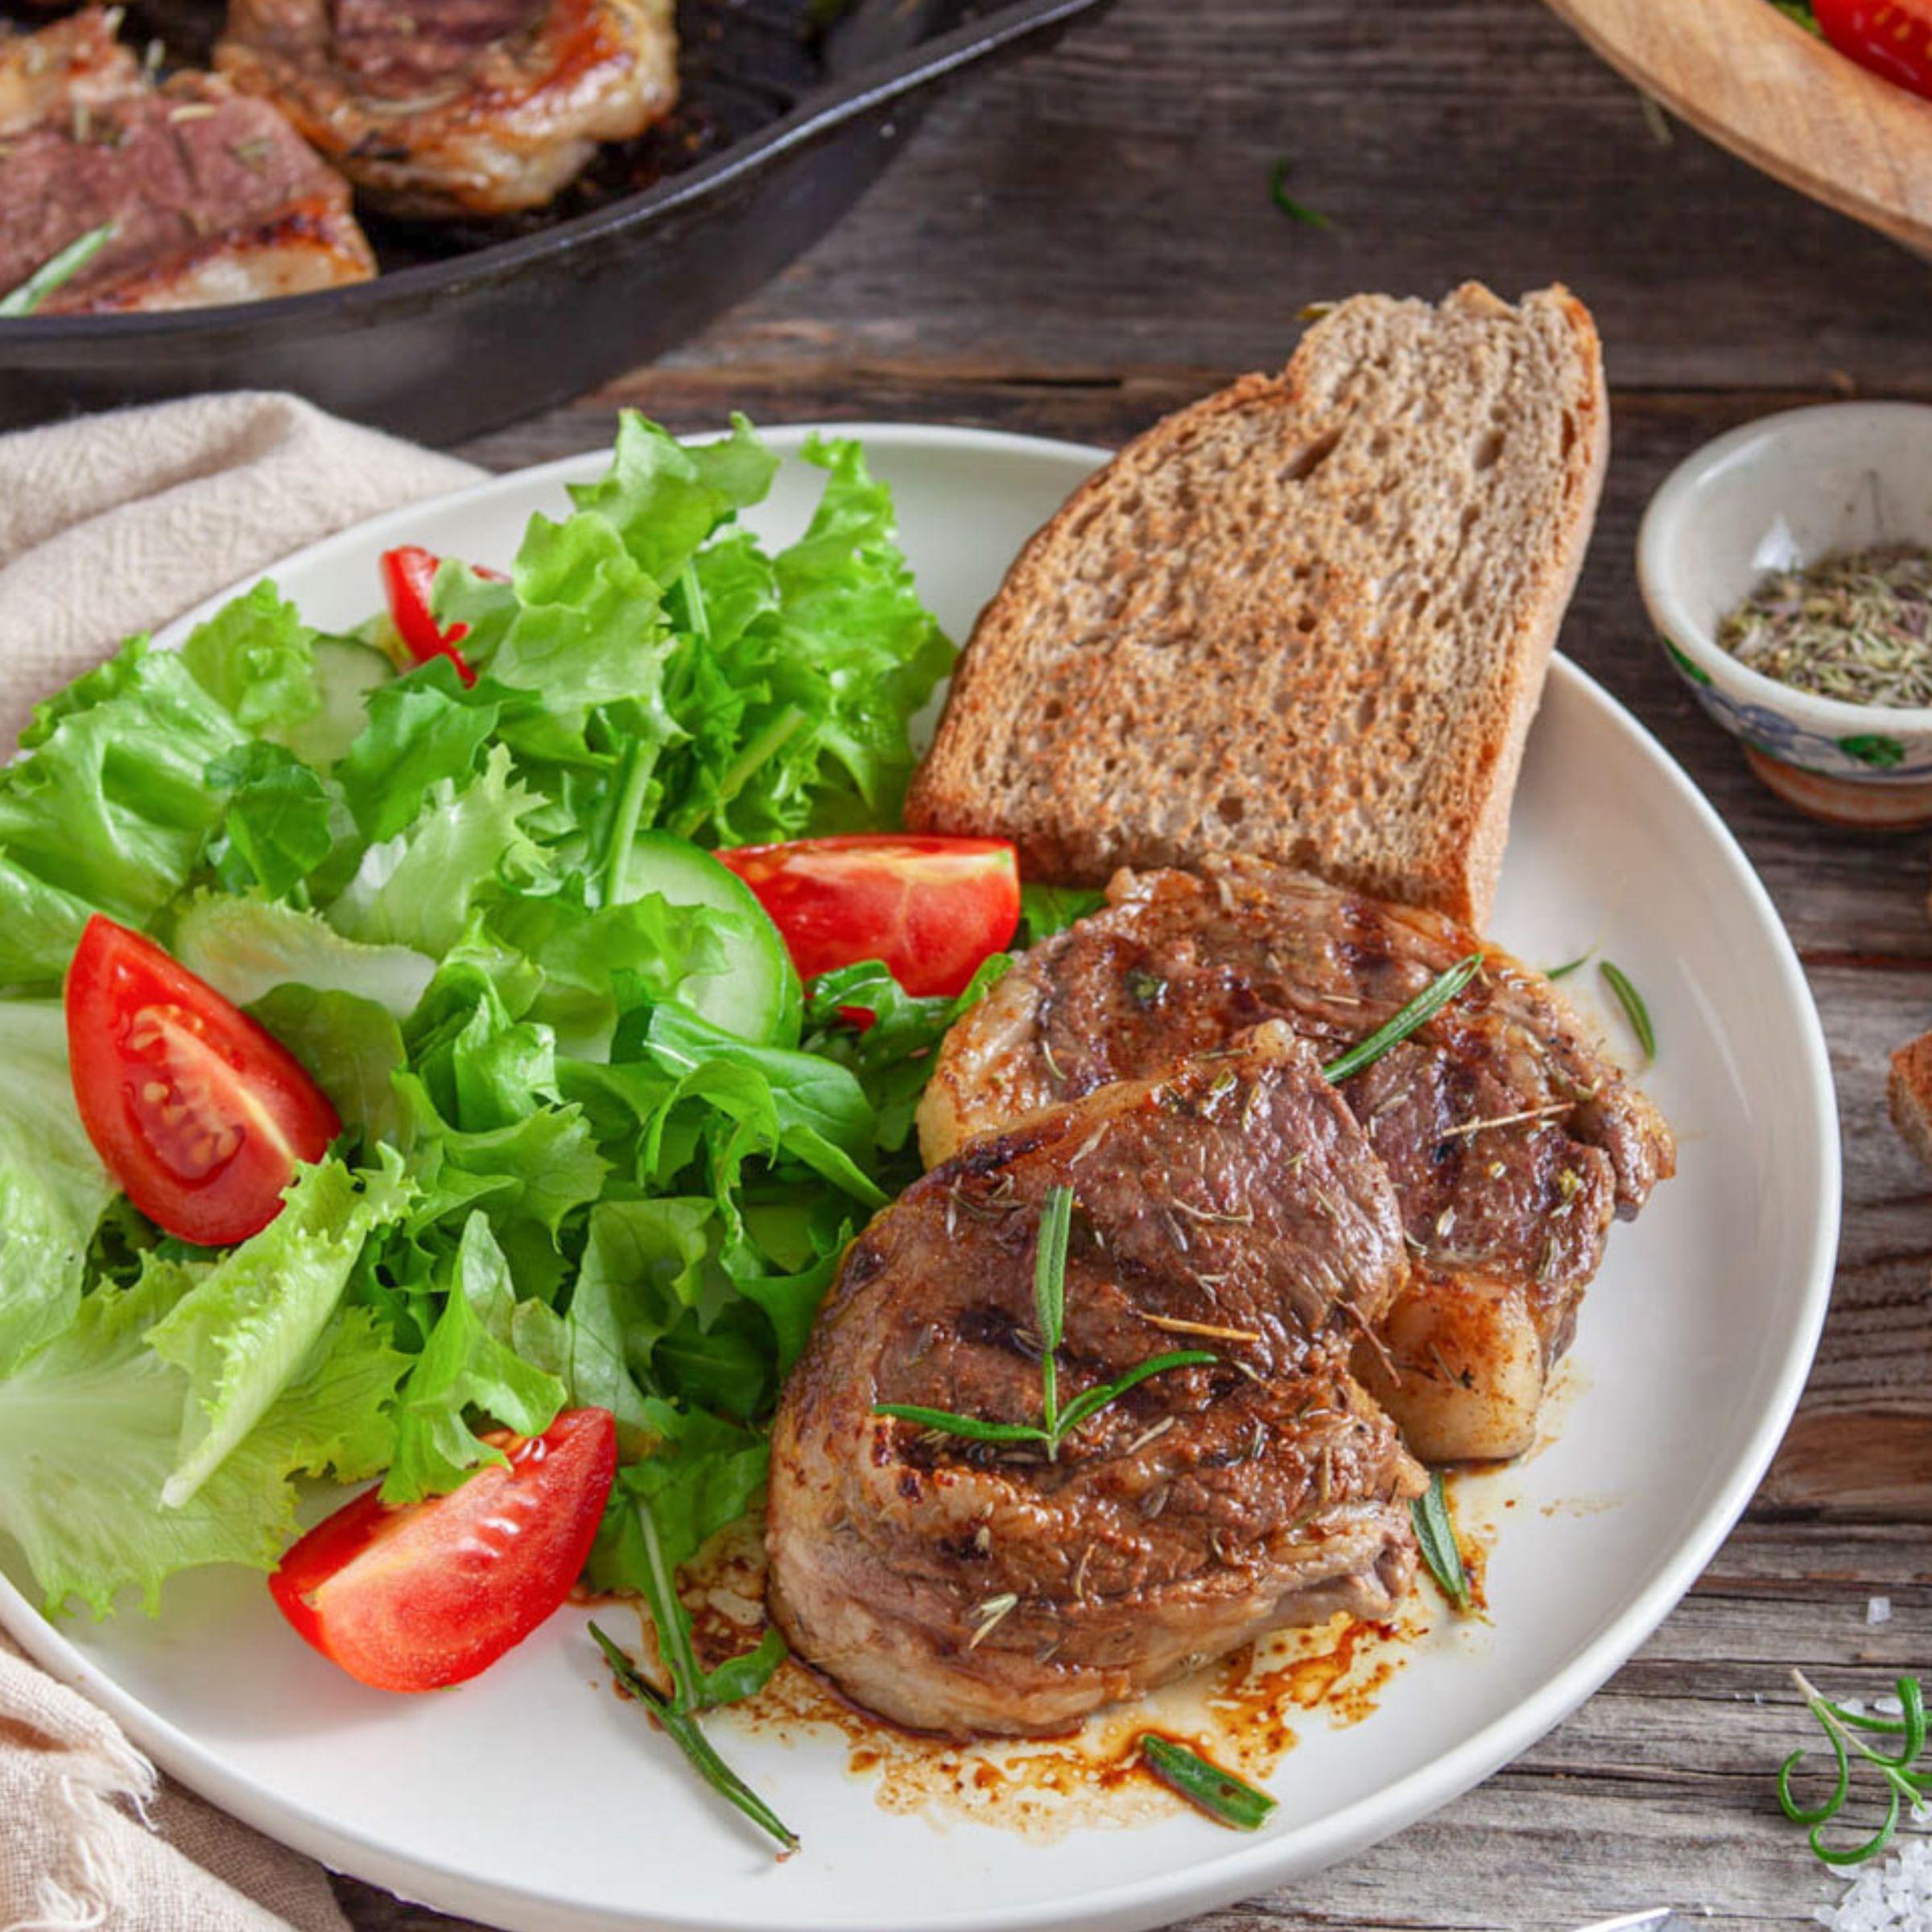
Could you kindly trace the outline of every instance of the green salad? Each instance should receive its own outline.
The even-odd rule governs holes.
[[[411,665],[385,617],[351,637],[320,634],[266,583],[231,602],[173,653],[139,640],[41,705],[0,790],[0,1529],[23,1550],[49,1612],[159,1601],[166,1578],[199,1564],[275,1566],[296,1533],[297,1478],[381,1479],[387,1504],[449,1492],[505,1452],[478,1434],[492,1423],[530,1438],[569,1409],[615,1417],[619,1471],[586,1573],[593,1586],[641,1592],[675,1637],[675,1567],[756,1498],[766,1476],[765,1421],[853,1230],[916,1170],[911,1119],[931,1047],[966,1001],[908,996],[881,965],[858,964],[803,986],[759,901],[706,848],[894,824],[913,760],[907,727],[952,658],[897,545],[890,498],[850,442],[808,445],[824,492],[799,540],[771,554],[738,521],[769,489],[777,460],[741,419],[724,441],[687,448],[634,414],[622,419],[612,468],[560,521],[534,518],[507,580],[444,560],[433,601],[462,653]],[[62,987],[93,914],[145,935],[267,1029],[327,1095],[341,1126],[261,1231],[225,1248],[168,1236],[120,1191],[77,1113]],[[744,1694],[782,1653],[774,1640],[705,1701]]]

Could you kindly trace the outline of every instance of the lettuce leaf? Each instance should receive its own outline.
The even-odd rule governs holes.
[[[264,580],[196,627],[182,646],[180,659],[196,682],[248,731],[272,739],[314,716],[321,702],[316,683],[313,632],[271,583]]]
[[[276,988],[291,985],[353,994],[376,1003],[398,1020],[407,1018],[420,1001],[436,972],[436,961],[423,953],[399,944],[365,945],[345,938],[317,913],[260,898],[205,892],[194,896],[176,916],[170,947],[175,958],[236,1005],[250,1006]]]
[[[355,1174],[337,1160],[299,1169],[279,1215],[262,1231],[233,1249],[194,1282],[147,1335],[155,1354],[188,1375],[188,1399],[180,1420],[178,1457],[160,1490],[163,1505],[177,1509],[191,1501],[302,1370],[341,1302],[349,1274],[370,1232],[401,1220],[411,1199],[399,1156],[385,1146],[378,1170]]]
[[[188,881],[225,807],[204,782],[208,762],[247,741],[230,714],[194,680],[175,654],[152,651],[140,638],[40,708],[21,741],[25,755],[0,770],[0,985],[52,985],[61,979],[87,915],[97,910],[141,927]]]
[[[71,1323],[78,1308],[87,1253],[97,1222],[118,1191],[80,1122],[68,1071],[65,1019],[57,1001],[0,1001],[0,1064],[6,1071],[0,1094],[0,1375]]]
[[[51,1616],[75,1599],[101,1617],[124,1587],[137,1589],[152,1614],[165,1578],[183,1569],[223,1562],[270,1570],[295,1530],[293,1474],[330,1472],[347,1481],[368,1476],[386,1459],[391,1433],[386,1410],[404,1364],[361,1309],[337,1315],[256,1423],[180,1507],[163,1507],[161,1493],[177,1459],[184,1404],[192,1397],[188,1374],[149,1348],[143,1337],[198,1285],[194,1268],[153,1258],[133,1287],[99,1286],[82,1301],[72,1323],[0,1380],[0,1525],[24,1550]]]

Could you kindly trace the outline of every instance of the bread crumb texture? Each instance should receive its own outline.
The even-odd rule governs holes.
[[[916,828],[1013,837],[1030,877],[1101,883],[1118,865],[1183,865],[1209,851],[1252,851],[1381,896],[1481,923],[1489,912],[1524,738],[1592,522],[1606,451],[1607,415],[1597,337],[1586,309],[1560,287],[1534,293],[1513,308],[1472,283],[1435,305],[1372,295],[1347,300],[1311,328],[1281,377],[1251,376],[1157,425],[1081,488],[1025,550],[976,628],[907,810]]]

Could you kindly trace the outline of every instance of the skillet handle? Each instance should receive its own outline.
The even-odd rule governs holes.
[[[1087,14],[1104,10],[1112,0],[1014,0],[894,56],[865,67],[857,76],[803,103],[791,128],[798,137],[815,139],[943,82],[958,72],[1056,32]]]

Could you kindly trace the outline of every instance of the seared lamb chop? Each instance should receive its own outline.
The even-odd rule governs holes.
[[[1308,1049],[1278,1024],[1153,1083],[1121,1083],[972,1146],[917,1183],[853,1244],[775,1419],[768,1528],[773,1610],[789,1641],[862,1704],[907,1725],[944,1732],[1051,1732],[1271,1629],[1348,1611],[1382,1616],[1408,1587],[1415,1559],[1408,1502],[1423,1483],[1392,1426],[1348,1372],[1348,1333],[1381,1315],[1408,1272],[1397,1211],[1385,1174]],[[1062,1183],[1077,1196],[1065,1274],[1065,1339],[1056,1356],[1061,1406],[1166,1351],[1206,1347],[1217,1361],[1154,1374],[1074,1429],[1057,1447],[978,1442],[874,1413],[877,1403],[910,1404],[1000,1422],[1034,1422],[1042,1412],[1042,1357],[1034,1278],[1043,1201]]]
[[[1499,951],[1486,947],[1484,972],[1447,1011],[1341,1088],[1393,1181],[1415,1264],[1414,1285],[1356,1356],[1356,1371],[1402,1425],[1412,1450],[1430,1462],[1508,1457],[1530,1447],[1548,1370],[1570,1342],[1583,1290],[1598,1268],[1612,1218],[1633,1216],[1675,1161],[1671,1133],[1655,1110],[1593,1046],[1551,983]],[[929,1163],[947,1159],[963,1142],[1117,1080],[1153,1077],[1265,1018],[1280,1018],[1331,1059],[1375,1029],[1480,942],[1447,919],[1363,898],[1259,860],[1208,857],[1199,873],[1121,871],[1108,887],[1109,907],[1032,949],[947,1038],[920,1111],[921,1147]]]
[[[340,167],[374,202],[398,215],[493,214],[543,206],[583,170],[601,142],[633,138],[668,112],[677,98],[676,43],[671,0],[233,0],[216,55],[217,67],[243,89],[274,99],[318,150]]]
[[[0,33],[0,140],[14,136],[43,122],[89,114],[95,106],[138,89],[142,76],[133,53],[115,38],[114,21],[101,8],[92,6],[32,33]]]
[[[367,279],[376,271],[374,257],[350,210],[349,189],[267,103],[236,96],[214,76],[184,73],[158,90],[146,83],[98,8],[0,44],[0,291],[16,287],[80,236],[112,222],[113,237],[83,270],[42,302],[42,313],[177,308],[258,299]]]

